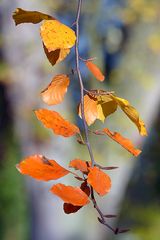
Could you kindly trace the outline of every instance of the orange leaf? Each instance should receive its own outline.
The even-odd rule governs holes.
[[[74,213],[81,209],[83,207],[81,206],[75,206],[69,203],[64,203],[63,208],[65,213],[67,214]],[[86,193],[88,197],[90,194],[90,187],[86,185],[88,184],[85,182],[84,181],[81,185],[81,187],[80,187],[82,191]]]
[[[87,195],[82,191],[80,187],[77,187],[67,186],[63,184],[60,183],[55,185],[51,188],[51,192],[61,198],[64,202],[72,204],[75,206],[83,206],[89,203],[89,199]]]
[[[45,46],[43,43],[43,45],[44,51],[49,61],[52,65],[52,66],[55,65],[55,64],[60,62],[65,59],[70,52],[70,49],[57,49],[53,51],[49,52]]]
[[[54,111],[53,111],[46,109],[38,109],[40,110],[36,110],[35,113],[38,119],[43,123],[46,128],[52,129],[55,134],[60,135],[65,137],[69,137],[75,135],[75,134],[80,132],[78,127],[75,125],[69,122],[63,118],[62,118],[60,114]]]
[[[61,166],[54,160],[50,160],[41,155],[33,155],[26,158],[16,166],[20,173],[23,174],[28,175],[38,180],[48,181],[51,180],[55,180],[60,178],[68,174],[69,172],[69,171]]]
[[[102,81],[104,81],[105,77],[102,73],[100,69],[99,69],[97,65],[96,65],[91,61],[86,61],[85,63],[87,67],[90,71],[97,79],[97,80]]]
[[[105,133],[111,138],[118,143],[128,151],[135,156],[138,156],[141,152],[141,150],[134,148],[133,144],[132,143],[129,139],[125,138],[120,134],[116,132],[112,132],[108,129],[107,128],[103,129],[104,134]]]
[[[62,102],[65,94],[67,92],[67,88],[70,82],[70,80],[68,76],[63,74],[59,75],[56,75],[53,79],[52,81],[45,90],[43,90],[41,94],[42,96],[43,101],[49,105],[53,105],[58,104]]]
[[[74,46],[76,38],[75,32],[70,28],[67,26],[56,20],[47,20],[43,22],[40,28],[40,32],[42,40],[45,46],[48,50],[48,52],[54,51],[58,49],[66,49],[71,48]]]
[[[98,194],[102,196],[109,192],[111,187],[111,180],[109,176],[102,171],[97,167],[92,167],[94,168],[89,168],[89,172],[87,181],[93,188]]]
[[[39,23],[44,20],[51,19],[53,20],[54,18],[46,14],[36,11],[27,11],[20,8],[17,8],[13,13],[13,15],[12,15],[16,25],[23,23],[31,23],[35,24]]]
[[[75,159],[71,161],[70,162],[69,167],[71,167],[77,170],[79,170],[84,173],[87,173],[88,171],[88,167],[91,166],[91,162],[88,162],[84,161],[80,159]],[[88,165],[86,164],[88,163]]]
[[[97,119],[98,115],[97,104],[97,100],[96,98],[91,96],[87,94],[84,97],[84,109],[85,119],[88,125],[90,125]],[[81,118],[81,103],[79,106],[78,113]]]

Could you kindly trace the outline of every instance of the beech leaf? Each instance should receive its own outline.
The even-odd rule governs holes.
[[[68,174],[69,172],[69,171],[61,166],[54,160],[50,160],[41,155],[31,155],[33,156],[29,156],[22,161],[16,166],[20,173],[26,175],[28,175],[35,179],[40,180],[46,181],[59,179],[60,178]]]
[[[90,202],[88,197],[87,194],[82,191],[80,187],[67,186],[63,184],[60,183],[55,185],[50,189],[51,192],[61,198],[65,203],[69,203],[75,206],[83,206],[89,203]]]
[[[71,48],[74,46],[76,38],[75,32],[70,28],[67,26],[56,20],[47,20],[43,22],[40,28],[40,32],[42,40],[44,44],[48,51],[49,52],[54,51],[58,49],[66,49]]]
[[[71,161],[70,160],[69,167],[75,168],[73,169],[78,170],[79,170],[84,173],[87,173],[88,171],[88,167],[91,166],[91,162],[87,162],[80,159],[75,159]]]
[[[38,119],[43,123],[46,128],[52,129],[55,134],[60,135],[66,137],[70,137],[80,132],[79,128],[75,125],[71,123],[66,120],[57,112],[46,109],[38,109],[40,110],[36,110],[35,113]]]
[[[70,82],[70,80],[68,76],[64,74],[60,74],[62,75],[56,75],[53,79],[52,81],[45,90],[43,90],[41,94],[43,101],[49,105],[53,105],[58,104],[62,102],[64,98],[64,96],[67,91],[68,86]]]
[[[96,79],[100,81],[104,81],[105,77],[102,73],[98,66],[91,61],[85,61],[85,63],[87,67],[90,71],[96,78]]]
[[[110,191],[111,185],[111,180],[109,176],[97,167],[90,167],[89,170],[89,172],[87,181],[100,196],[102,196],[106,194]]]
[[[133,144],[129,139],[125,138],[120,134],[116,132],[112,132],[108,129],[106,128],[102,130],[104,131],[103,132],[109,136],[111,138],[118,143],[128,151],[132,154],[137,157],[141,152],[141,150],[135,148]]]
[[[24,10],[20,8],[17,8],[13,13],[12,17],[13,17],[14,20],[16,25],[23,23],[31,23],[35,24],[39,23],[44,20],[53,19],[51,20],[55,19],[51,16],[37,11],[30,11]]]

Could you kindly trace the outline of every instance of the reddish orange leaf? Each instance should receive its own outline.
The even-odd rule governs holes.
[[[107,128],[103,129],[104,134],[105,133],[111,138],[118,143],[128,151],[135,156],[138,156],[141,152],[141,150],[134,148],[133,144],[132,143],[129,139],[125,138],[120,134],[116,132],[112,132],[108,129]]]
[[[102,73],[100,69],[99,69],[97,65],[96,65],[91,61],[86,61],[85,63],[87,67],[90,71],[97,79],[97,80],[102,81],[104,81],[105,77]]]
[[[53,79],[52,81],[45,90],[43,90],[41,94],[42,96],[43,101],[49,105],[53,105],[61,103],[63,101],[65,93],[67,92],[67,88],[70,82],[70,80],[68,76],[64,74],[60,74],[62,75],[56,75]]]
[[[111,187],[111,180],[109,176],[102,171],[97,167],[92,167],[94,168],[89,168],[89,172],[87,181],[93,188],[98,194],[102,196],[109,192]]]
[[[78,210],[82,208],[82,206],[75,206],[69,203],[64,203],[63,208],[65,213],[68,214],[77,212]],[[81,187],[80,187],[82,191],[86,193],[88,197],[90,194],[90,187],[86,185],[88,184],[85,182],[84,181],[81,185]]]
[[[69,167],[71,167],[77,170],[79,170],[84,173],[87,173],[88,171],[88,167],[91,166],[91,162],[87,162],[80,159],[75,159],[71,161],[70,162]]]
[[[41,155],[33,155],[26,158],[16,166],[20,173],[23,174],[28,175],[38,180],[48,181],[49,180],[55,180],[60,178],[68,174],[69,172],[69,171],[61,166],[54,160],[50,160]]]
[[[35,113],[38,119],[43,123],[46,128],[52,129],[55,134],[60,135],[65,137],[69,137],[75,135],[75,134],[80,132],[78,127],[75,125],[71,123],[66,120],[58,113],[57,112],[46,109],[38,109],[40,110],[36,110]]]
[[[89,203],[89,199],[86,193],[83,192],[80,187],[77,187],[67,186],[63,184],[60,183],[55,185],[51,188],[51,192],[61,198],[64,202],[69,203],[75,206],[83,206]]]

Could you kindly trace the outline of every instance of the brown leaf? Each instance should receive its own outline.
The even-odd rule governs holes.
[[[71,161],[70,162],[69,167],[71,167],[75,169],[75,170],[79,170],[84,173],[87,173],[88,171],[88,167],[91,166],[91,162],[87,162],[80,159],[75,159]]]
[[[62,74],[60,75],[56,75],[53,79],[52,81],[45,90],[43,90],[41,94],[43,101],[49,105],[53,105],[61,103],[63,101],[65,93],[67,92],[68,84],[69,86],[70,81],[69,77],[66,75]]]
[[[36,110],[35,113],[38,119],[43,123],[46,128],[52,129],[55,134],[60,135],[65,137],[69,137],[74,135],[80,132],[78,127],[75,125],[71,123],[66,120],[57,112],[46,109],[38,109],[40,110]]]
[[[98,194],[102,196],[106,194],[110,191],[111,185],[111,180],[109,176],[102,171],[97,167],[95,167],[91,168],[93,167],[89,168],[89,172],[87,181],[93,188]]]
[[[55,180],[60,178],[68,174],[69,172],[69,171],[61,166],[54,160],[50,160],[41,155],[33,155],[26,158],[22,161],[16,166],[20,173],[23,174],[28,175],[38,180],[48,181],[51,180]]]
[[[87,67],[90,71],[96,78],[96,79],[100,81],[104,81],[105,77],[102,73],[101,71],[96,64],[95,64],[91,61],[86,61],[85,63]]]
[[[112,132],[108,129],[106,128],[102,130],[104,131],[103,132],[109,136],[111,138],[118,143],[128,151],[135,156],[138,156],[141,152],[141,150],[135,148],[131,141],[129,139],[125,138],[120,134],[116,132]]]
[[[23,23],[31,23],[35,24],[39,23],[44,20],[53,19],[51,20],[56,19],[51,16],[37,11],[27,11],[20,8],[18,8],[13,12],[13,15],[12,16],[14,20],[16,25]]]
[[[77,187],[67,186],[63,184],[60,183],[53,186],[50,191],[54,194],[61,198],[64,202],[69,203],[75,206],[83,206],[89,203],[89,199],[86,193],[83,192],[80,187]]]

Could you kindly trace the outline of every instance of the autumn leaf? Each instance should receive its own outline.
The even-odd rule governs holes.
[[[18,8],[13,12],[13,15],[12,16],[14,20],[16,25],[23,23],[31,23],[35,24],[39,23],[44,20],[53,19],[51,20],[56,19],[51,16],[37,11],[27,11],[20,8]]]
[[[50,191],[54,194],[61,198],[65,203],[69,203],[75,206],[83,206],[89,203],[89,199],[86,193],[83,192],[80,187],[77,187],[67,186],[63,184],[60,183],[53,186]]]
[[[92,166],[91,165],[91,162],[87,162],[80,159],[75,159],[71,161],[70,160],[69,167],[75,168],[73,169],[78,170],[82,171],[80,172],[87,173],[88,171],[88,167]]]
[[[58,63],[64,60],[70,52],[70,49],[57,49],[53,51],[49,52],[47,48],[46,48],[44,44],[43,45],[44,51],[49,61],[52,65],[53,66]]]
[[[40,32],[42,40],[44,44],[48,51],[49,52],[54,51],[58,49],[69,49],[73,47],[75,43],[76,37],[75,33],[72,29],[67,26],[56,20],[47,20],[43,22],[40,28]]]
[[[104,81],[105,77],[102,73],[101,71],[96,64],[95,64],[91,61],[85,61],[85,63],[87,67],[90,71],[96,78],[96,79],[100,81]]]
[[[65,93],[67,92],[68,84],[69,86],[70,81],[69,77],[66,75],[62,74],[60,75],[56,75],[53,79],[52,81],[46,89],[42,91],[41,95],[44,102],[48,104],[49,105],[53,105],[61,103],[63,101]]]
[[[117,103],[120,107],[130,119],[137,127],[139,131],[139,133],[143,136],[147,136],[147,132],[144,122],[140,119],[139,114],[136,109],[132,106],[130,104],[126,99],[120,98],[113,95],[112,96],[112,97]]]
[[[23,174],[28,175],[38,180],[48,181],[51,180],[55,180],[60,178],[68,174],[69,172],[69,171],[61,166],[54,160],[50,160],[45,157],[41,155],[33,155],[26,158],[22,161],[16,166],[20,173]]]
[[[110,129],[105,128],[104,130],[103,128],[103,132],[109,136],[111,138],[118,143],[128,151],[135,156],[138,156],[141,152],[141,150],[135,148],[132,143],[129,139],[125,138],[120,134],[116,132],[114,132],[114,133],[109,130]]]
[[[40,110],[36,110],[35,113],[38,119],[43,123],[46,128],[52,129],[55,134],[60,135],[65,137],[69,137],[74,135],[80,132],[78,127],[75,125],[71,123],[66,120],[57,112],[46,109],[38,109]]]
[[[109,176],[102,171],[97,167],[95,167],[91,168],[93,167],[89,168],[89,172],[87,181],[100,196],[102,196],[106,194],[110,191],[111,185],[111,180]]]
[[[64,203],[63,208],[65,213],[68,214],[74,213],[81,209],[83,207],[81,206],[75,206],[69,203]],[[86,182],[83,182],[81,185],[80,189],[87,194],[88,198],[90,194],[90,187],[88,186]]]

